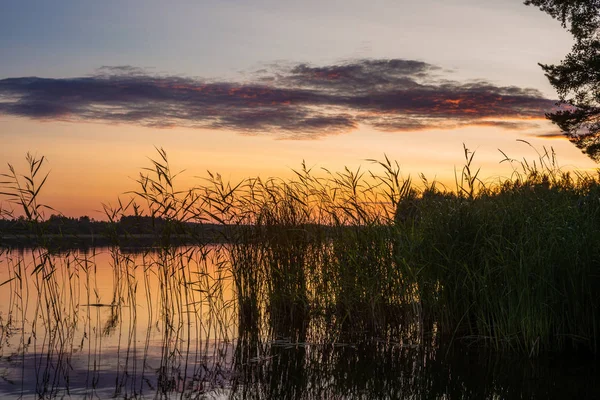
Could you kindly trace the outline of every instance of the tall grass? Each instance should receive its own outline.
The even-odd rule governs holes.
[[[107,218],[115,225],[124,215],[147,213],[161,225],[154,232],[154,247],[143,249],[142,255],[134,255],[119,246],[124,238],[114,229],[108,230],[113,246],[109,249],[113,287],[110,299],[99,297],[95,252],[66,251],[57,254],[50,250],[43,229],[44,210],[50,209],[41,203],[39,195],[47,177],[41,175],[44,159],[28,155],[29,173],[22,177],[11,165],[2,185],[9,202],[2,217],[15,218],[11,206],[23,215],[39,245],[26,252],[1,250],[10,277],[0,284],[0,289],[9,290],[10,296],[6,315],[2,315],[0,355],[8,360],[20,358],[23,382],[29,381],[27,367],[35,371],[35,393],[41,397],[53,397],[69,395],[69,383],[78,368],[71,360],[87,350],[88,368],[84,390],[93,397],[103,371],[107,350],[104,343],[107,337],[117,337],[117,345],[109,357],[116,357],[114,396],[137,397],[148,391],[164,395],[183,388],[202,386],[207,374],[207,360],[214,359],[213,367],[221,362],[220,353],[231,339],[232,305],[227,293],[231,279],[226,260],[211,251],[200,241],[194,246],[181,247],[174,245],[175,237],[186,233],[186,223],[195,218],[187,202],[194,202],[194,192],[181,193],[174,189],[173,182],[176,176],[171,174],[165,154],[159,150],[160,161],[152,161],[153,167],[140,175],[139,188],[132,192],[132,199],[113,208],[105,206]],[[140,307],[144,307],[147,320],[147,337],[139,337],[137,327]],[[156,366],[150,345],[156,341],[155,333],[159,332],[161,353]],[[13,334],[20,338],[15,349]],[[26,393],[33,388],[23,386],[22,393]]]
[[[114,267],[120,285],[113,304],[131,303],[136,297],[137,283],[133,278],[136,267],[159,277],[158,310],[165,335],[165,360],[179,353],[168,346],[194,337],[189,320],[208,318],[217,325],[195,324],[211,331],[236,314],[239,337],[259,340],[268,337],[285,337],[297,342],[307,342],[325,328],[334,337],[374,337],[417,345],[434,340],[459,340],[532,355],[550,351],[561,352],[575,349],[598,353],[600,266],[600,180],[596,174],[565,174],[557,164],[553,152],[544,150],[535,161],[503,159],[514,167],[511,177],[493,184],[481,181],[473,153],[464,148],[465,165],[456,178],[456,188],[450,189],[422,177],[420,186],[402,177],[398,164],[389,160],[373,161],[373,170],[313,171],[302,164],[291,180],[250,178],[232,184],[211,172],[198,186],[181,191],[176,188],[166,152],[158,148],[158,157],[140,176],[137,190],[131,191],[132,200],[113,209],[106,207],[108,219],[117,222],[122,215],[146,215],[159,222],[151,261],[119,269],[132,261],[116,257]],[[196,238],[192,223],[222,224],[224,238],[212,253],[220,265],[217,275],[202,269],[209,254],[202,240]],[[23,190],[13,169],[7,176],[15,203],[28,208],[27,219],[40,218],[34,177],[30,176]],[[232,277],[235,293],[234,303],[224,299],[222,284]],[[40,268],[33,273],[53,273],[52,262],[40,252]],[[177,247],[175,238],[186,236],[197,247]],[[59,298],[56,285],[39,291]],[[31,158],[31,172],[38,173],[39,161]],[[56,314],[50,300],[47,312]],[[127,318],[136,320],[134,311]]]
[[[465,167],[457,175],[455,191],[425,180],[420,189],[400,177],[399,167],[387,159],[376,163],[382,173],[365,173],[347,170],[318,177],[303,166],[291,181],[251,179],[231,187],[214,180],[204,190],[204,214],[244,228],[229,237],[241,311],[252,305],[256,317],[261,310],[272,327],[280,320],[287,327],[307,324],[311,318],[326,315],[340,328],[349,327],[385,337],[392,333],[417,340],[425,334],[436,334],[441,338],[460,339],[532,355],[548,351],[580,350],[598,352],[598,319],[600,250],[596,244],[600,238],[600,189],[598,175],[562,172],[552,151],[544,150],[535,161],[501,160],[514,166],[512,177],[494,184],[483,183],[474,165],[474,154],[465,148]]]
[[[397,218],[397,261],[407,277],[413,274],[425,312],[438,321],[440,331],[450,336],[485,342],[498,349],[509,348],[532,355],[545,351],[584,349],[595,353],[598,349],[598,309],[600,253],[595,244],[600,237],[600,226],[597,217],[600,210],[598,176],[563,173],[557,165],[553,153],[543,152],[535,164],[521,162],[515,165],[513,177],[496,185],[486,185],[469,178],[472,157],[467,153],[468,161],[463,171],[467,187],[459,186],[458,194],[429,188],[424,191],[418,201],[412,203],[413,215],[410,219]],[[515,162],[505,157],[506,162]]]

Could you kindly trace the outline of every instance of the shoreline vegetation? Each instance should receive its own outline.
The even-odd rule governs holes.
[[[170,261],[191,256],[178,245],[195,245],[201,255],[208,244],[219,244],[234,282],[235,308],[241,338],[275,335],[303,341],[315,325],[335,328],[349,337],[375,337],[387,340],[420,343],[460,342],[534,357],[543,354],[573,352],[597,356],[600,339],[600,181],[599,175],[562,172],[552,151],[543,150],[535,162],[502,160],[513,165],[513,177],[497,184],[486,186],[473,166],[474,154],[465,147],[465,167],[458,173],[454,192],[422,177],[422,189],[401,177],[399,165],[387,159],[373,162],[380,172],[358,171],[329,172],[321,179],[303,165],[292,180],[250,178],[236,184],[224,182],[218,174],[210,174],[203,186],[179,191],[164,149],[140,175],[138,189],[131,193],[132,200],[115,208],[104,207],[109,222],[43,216],[48,209],[40,201],[40,191],[47,177],[40,174],[45,159],[28,156],[29,174],[20,176],[11,166],[4,176],[2,194],[25,214],[19,219],[5,209],[0,224],[1,246],[38,246],[40,264],[33,273],[43,273],[51,248],[92,245],[151,246],[163,256],[161,267],[168,270]],[[165,276],[166,287],[186,294],[185,281],[176,269]]]

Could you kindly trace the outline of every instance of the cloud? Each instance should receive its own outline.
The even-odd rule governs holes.
[[[138,67],[126,65],[122,65],[118,66],[102,66],[96,70],[96,75],[104,75],[108,76],[113,75],[143,75],[147,73],[145,69]]]
[[[545,139],[567,139],[567,138],[564,133],[558,132],[551,132],[549,133],[543,133],[534,135],[535,137]]]
[[[511,130],[524,130],[536,125],[530,120],[543,119],[545,113],[553,108],[556,101],[544,98],[538,90],[508,86],[498,86],[485,81],[464,82],[448,79],[447,73],[438,66],[415,60],[392,59],[388,60],[359,60],[338,65],[318,66],[299,64],[288,66],[275,65],[257,72],[252,80],[247,82],[223,82],[176,76],[151,74],[142,69],[129,66],[101,67],[94,76],[56,79],[32,77],[0,79],[0,114],[48,120],[79,121],[98,121],[108,123],[128,123],[154,127],[183,127],[233,130],[253,134],[270,134],[288,138],[310,138],[347,132],[363,124],[385,131],[416,131],[428,129],[451,129],[467,126],[493,126]]]

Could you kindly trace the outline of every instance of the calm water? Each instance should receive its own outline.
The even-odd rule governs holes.
[[[135,252],[105,248],[52,255],[40,250],[3,251],[0,260],[0,325],[0,395],[4,398],[128,398],[305,399],[600,399],[597,362],[589,360],[544,357],[536,361],[489,354],[461,346],[446,347],[436,343],[435,338],[412,340],[391,335],[385,340],[362,333],[349,336],[334,331],[316,321],[300,332],[290,329],[284,334],[265,329],[242,329],[238,323],[234,284],[226,250],[217,246],[204,249],[182,248],[175,253]]]

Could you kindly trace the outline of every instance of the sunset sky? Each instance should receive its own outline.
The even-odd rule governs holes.
[[[552,17],[517,0],[383,0],[305,1],[258,0],[183,1],[133,0],[126,1],[22,0],[4,2],[0,7],[0,172],[7,172],[7,162],[22,170],[27,151],[47,157],[50,176],[41,200],[69,216],[87,215],[102,219],[101,202],[112,202],[134,186],[139,171],[155,153],[154,146],[165,148],[175,169],[183,169],[181,188],[196,185],[209,169],[235,181],[253,175],[286,177],[304,161],[315,169],[372,168],[367,159],[388,157],[399,162],[405,176],[423,173],[429,178],[450,183],[463,160],[463,144],[477,152],[476,163],[487,178],[509,174],[498,148],[515,158],[534,157],[535,151],[516,139],[526,140],[539,149],[552,146],[565,168],[592,169],[597,166],[558,133],[543,115],[553,109],[557,97],[537,63],[557,63],[571,50],[572,38]]]

